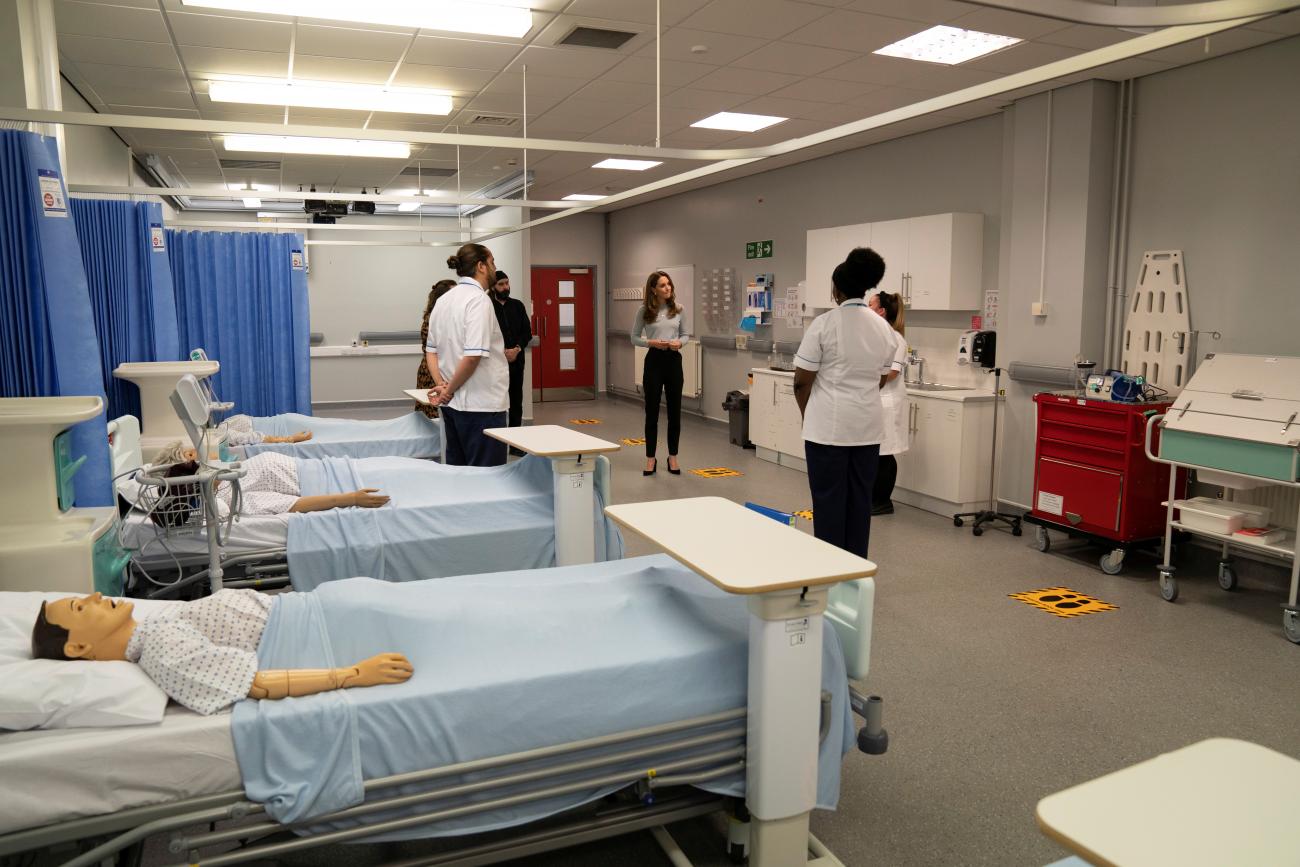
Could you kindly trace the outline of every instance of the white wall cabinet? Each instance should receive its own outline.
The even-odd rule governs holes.
[[[833,308],[831,273],[854,246],[870,246],[882,255],[886,263],[886,274],[880,285],[881,290],[902,294],[908,307],[919,310],[976,310],[982,306],[983,239],[983,214],[949,213],[921,217],[812,230],[807,232],[806,287],[808,308]]]
[[[757,448],[758,457],[798,469],[804,469],[804,452],[802,436],[802,421],[794,395],[792,374],[775,371],[754,370],[750,396],[750,438]]]
[[[909,395],[909,451],[897,458],[899,464],[895,500],[942,513],[966,510],[987,501],[989,490],[989,465],[991,458],[993,400],[952,400],[924,396],[911,391]]]

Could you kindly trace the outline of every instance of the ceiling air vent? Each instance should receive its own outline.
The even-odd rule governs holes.
[[[581,26],[577,26],[556,44],[562,45],[577,46],[607,49],[618,49],[635,36],[636,33]]]
[[[467,125],[502,127],[514,126],[518,121],[517,118],[507,116],[483,114],[475,114]]]
[[[402,170],[399,174],[403,177],[417,177],[427,179],[438,179],[450,177],[456,175],[456,170],[452,168],[430,167],[426,166],[422,167],[418,167],[413,165]]]
[[[279,171],[281,167],[281,162],[277,160],[224,159],[220,159],[220,165],[223,170],[258,171]]]

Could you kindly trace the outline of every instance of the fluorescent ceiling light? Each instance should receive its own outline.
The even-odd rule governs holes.
[[[615,158],[608,158],[592,166],[593,168],[626,170],[635,171],[643,171],[663,164],[659,161]]]
[[[571,194],[563,197],[563,201],[597,201],[606,197],[601,195],[579,194]]]
[[[532,29],[532,15],[529,8],[463,0],[328,0],[181,0],[184,6],[317,19],[323,19],[431,30],[471,33],[518,38],[527,34]]]
[[[226,185],[230,191],[271,191],[275,189],[273,185],[265,184],[239,183],[230,183]]]
[[[959,64],[984,55],[1007,48],[1022,41],[1017,38],[939,25],[874,51],[875,54],[949,65]]]
[[[291,212],[287,211],[281,212],[274,212],[260,211],[256,214],[258,219],[277,219],[283,217],[293,217],[302,215],[301,211],[297,212]]]
[[[699,128],[752,132],[757,131],[787,120],[781,117],[752,114],[727,112],[720,112],[690,125]]]
[[[316,155],[331,155],[407,159],[410,155],[410,145],[400,142],[301,137],[250,135],[227,135],[223,138],[226,151]]]
[[[398,212],[411,212],[419,209],[422,205],[422,203],[414,202],[403,202],[398,204]]]
[[[209,84],[209,97],[216,102],[366,111],[381,111],[414,114],[448,115],[453,107],[452,97],[443,93],[425,89],[308,81],[288,81],[277,79],[232,76],[210,79]]]
[[[262,200],[258,198],[247,197],[242,199],[244,207],[249,208],[260,208],[262,205]]]

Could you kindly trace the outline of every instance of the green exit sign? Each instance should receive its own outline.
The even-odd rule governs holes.
[[[760,241],[747,242],[746,247],[746,259],[769,258],[773,256],[773,240],[766,240]]]

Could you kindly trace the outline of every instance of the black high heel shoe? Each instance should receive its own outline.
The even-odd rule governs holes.
[[[656,461],[655,462],[653,467],[649,470],[643,470],[643,476],[649,476],[654,475],[657,471],[657,458],[652,460]]]
[[[676,475],[680,475],[681,471],[680,466],[675,470],[670,464],[667,469],[670,474]]]

